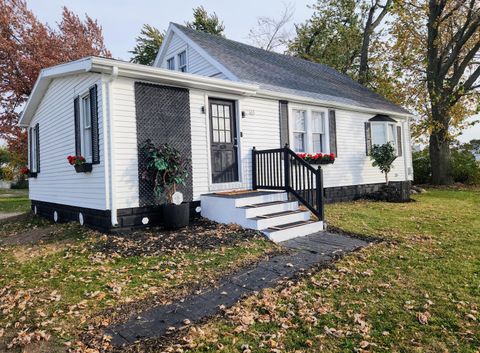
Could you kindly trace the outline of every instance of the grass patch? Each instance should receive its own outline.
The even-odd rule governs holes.
[[[181,343],[187,351],[212,352],[221,347],[223,352],[240,352],[242,345],[254,352],[289,351],[319,351],[348,352],[365,350],[380,352],[475,352],[480,348],[480,240],[480,189],[459,190],[431,189],[425,194],[414,196],[416,202],[401,204],[362,201],[329,205],[326,211],[329,224],[347,231],[382,238],[386,241],[345,257],[332,269],[322,270],[290,287],[267,290],[240,303],[226,312],[226,318],[214,320],[198,329],[193,328]]]
[[[0,189],[0,213],[26,212],[30,209],[30,201],[28,197],[28,190],[3,189]]]

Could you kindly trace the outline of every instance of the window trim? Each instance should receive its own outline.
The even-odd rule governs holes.
[[[187,72],[188,64],[188,59],[187,50],[185,49],[177,53],[177,61],[178,71],[183,72]],[[182,66],[181,60],[181,56],[184,55],[185,55],[185,62]]]
[[[305,134],[306,134],[305,147],[305,153],[317,153],[330,154],[330,148],[329,123],[328,114],[328,108],[317,106],[289,104],[289,142],[291,150],[301,153],[295,150],[294,141],[294,132],[299,132],[295,130],[294,112],[297,110],[301,110],[306,111]],[[318,112],[323,113],[323,120],[322,147],[323,151],[313,151],[313,134],[318,132],[312,132],[312,119],[313,113],[311,112]]]

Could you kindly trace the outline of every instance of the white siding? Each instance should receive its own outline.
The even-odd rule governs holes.
[[[187,72],[189,73],[218,78],[226,78],[226,76],[219,71],[215,66],[210,63],[193,48],[184,41],[177,34],[173,33],[168,46],[166,52],[162,61],[158,67],[167,68],[167,59],[174,57],[175,59],[175,69],[178,70],[178,60],[177,55],[186,49],[187,55]]]
[[[114,184],[116,203],[118,209],[124,208],[139,207],[138,167],[137,136],[136,123],[134,85],[135,80],[124,78],[118,78],[112,84],[112,92],[111,97],[112,101],[113,135]]]
[[[324,183],[325,187],[377,183],[381,183],[385,181],[384,175],[380,172],[378,168],[372,167],[372,162],[369,156],[366,156],[365,135],[364,123],[374,116],[372,115],[341,110],[336,110],[337,136],[337,143],[338,157],[334,164],[324,166]],[[405,180],[405,169],[403,157],[399,157],[395,161],[389,177],[390,181],[398,181]],[[404,156],[408,154],[404,147]]]
[[[193,194],[194,200],[198,200],[201,194],[208,193],[209,189],[209,180],[210,176],[209,171],[209,146],[208,139],[209,135],[208,130],[207,117],[206,113],[202,113],[202,107],[206,106],[205,103],[205,92],[198,90],[190,90],[190,107],[192,126],[191,130],[192,142],[192,172]]]
[[[376,168],[372,167],[372,162],[365,152],[365,138],[364,123],[374,115],[337,110],[336,114],[337,126],[337,139],[338,157],[334,164],[323,166],[325,187],[342,186],[385,182],[384,175]],[[244,136],[240,138],[241,180],[239,184],[223,185],[224,189],[235,188],[251,188],[251,151],[254,146],[260,150],[280,147],[279,107],[277,100],[270,100],[251,97],[246,98],[238,97],[239,111],[246,111],[246,117],[239,121],[240,130]],[[207,94],[218,98],[219,94],[197,92],[191,96],[193,157],[192,155],[194,190],[194,197],[197,198],[200,194],[213,191],[222,188],[222,185],[211,185],[210,168],[209,135],[205,136],[208,131],[208,123],[207,114],[201,114],[201,106],[207,105]],[[405,137],[403,157],[398,157],[388,178],[392,181],[400,181],[412,178],[405,175],[405,157],[407,167],[411,167],[411,154],[408,131],[401,129]]]
[[[29,179],[30,187],[29,191],[30,199],[35,200],[102,210],[106,209],[104,155],[103,144],[104,136],[102,102],[102,93],[101,76],[97,74],[83,74],[53,80],[45,94],[31,122],[31,127],[39,122],[40,134],[40,172],[37,177]],[[68,164],[66,156],[75,154],[74,120],[74,96],[88,92],[89,88],[94,84],[98,85],[98,90],[100,153],[100,164],[94,165],[92,173],[76,173],[73,167]]]

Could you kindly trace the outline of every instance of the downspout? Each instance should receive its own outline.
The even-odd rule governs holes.
[[[118,225],[117,213],[115,185],[115,160],[114,137],[114,129],[113,112],[112,114],[113,106],[112,90],[111,86],[113,81],[117,78],[118,74],[118,67],[113,65],[112,70],[109,78],[106,82],[107,109],[108,129],[108,134],[109,142],[108,146],[109,154],[109,174],[110,178],[109,187],[110,204],[111,216],[111,223],[113,227]]]
[[[407,151],[410,152],[410,142],[411,144],[410,138],[409,119],[407,116],[405,124],[402,130],[403,149],[404,175],[404,181],[409,181],[407,157],[408,156]]]

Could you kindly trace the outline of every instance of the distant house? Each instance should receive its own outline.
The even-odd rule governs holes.
[[[90,57],[42,70],[21,118],[21,124],[29,130],[30,196],[34,212],[59,220],[71,219],[105,230],[133,228],[162,222],[150,187],[142,178],[144,167],[139,146],[148,139],[157,144],[168,142],[192,159],[188,183],[181,189],[193,212],[197,211],[209,218],[226,223],[233,222],[262,230],[276,240],[309,233],[323,228],[321,206],[322,198],[329,202],[355,199],[377,189],[385,177],[371,163],[369,152],[372,145],[392,142],[398,154],[391,175],[392,184],[405,190],[413,178],[410,139],[410,113],[330,67],[262,50],[251,46],[193,30],[177,24],[171,24],[153,67],[96,57]],[[296,153],[321,153],[335,156],[335,163],[322,167],[323,180],[317,168],[300,159]],[[66,156],[82,154],[87,159],[87,172],[78,173],[67,163]],[[253,189],[277,190],[235,197],[224,192]],[[320,219],[311,222],[310,212],[297,209],[300,202]]]

